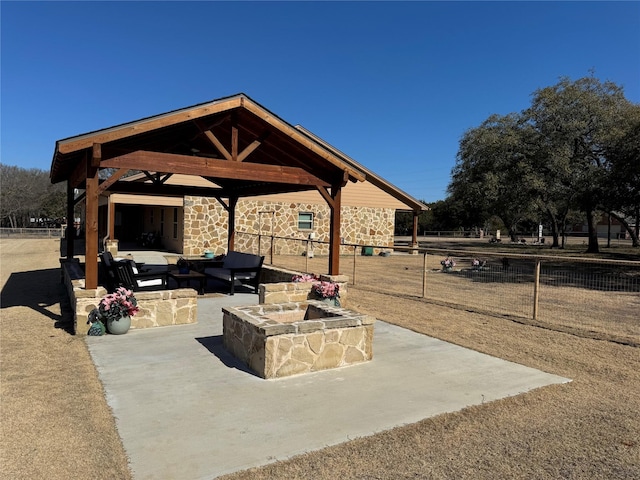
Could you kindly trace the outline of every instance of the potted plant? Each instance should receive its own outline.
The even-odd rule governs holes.
[[[472,270],[477,271],[483,270],[486,264],[486,260],[482,261],[476,258],[475,257],[472,261]]]
[[[304,274],[300,275],[294,275],[292,279],[293,282],[307,282],[312,283],[311,292],[318,298],[327,303],[330,303],[336,306],[340,306],[339,296],[339,286],[337,283],[330,281],[321,281],[315,274]]]
[[[455,267],[456,263],[453,259],[448,256],[445,259],[440,262],[442,266],[442,271],[445,272],[450,272],[454,269],[452,268]]]
[[[139,312],[139,308],[133,292],[123,287],[119,287],[114,293],[109,294],[102,298],[97,308],[91,311],[89,315],[89,323],[93,324],[89,330],[89,335],[100,335],[104,334],[104,326],[110,334],[124,334],[129,330],[131,323],[131,317]]]
[[[329,281],[320,281],[313,284],[312,290],[316,296],[327,303],[330,303],[336,306],[340,306],[339,296],[339,284]]]

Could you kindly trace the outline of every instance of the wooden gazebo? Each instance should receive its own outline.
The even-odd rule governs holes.
[[[192,195],[217,198],[229,215],[228,250],[234,250],[235,207],[239,198],[243,197],[317,189],[330,207],[329,274],[339,274],[341,189],[349,182],[365,181],[368,172],[350,159],[283,120],[242,93],[190,107],[57,141],[50,173],[52,184],[67,180],[67,218],[73,218],[74,204],[84,199],[86,208],[85,229],[85,289],[96,289],[98,281],[98,198],[103,192],[171,196]],[[174,173],[200,176],[216,184],[216,188],[170,185],[165,183]],[[121,181],[122,177],[132,170],[145,172],[145,182]],[[67,257],[72,259],[74,250],[71,221],[67,233]],[[74,199],[74,189],[85,190],[82,198]],[[113,219],[108,224],[109,236],[113,238]]]

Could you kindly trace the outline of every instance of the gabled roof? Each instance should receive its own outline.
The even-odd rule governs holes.
[[[56,141],[50,173],[52,183],[69,180],[82,189],[83,176],[78,173],[91,158],[94,144],[100,145],[100,168],[124,168],[145,171],[152,182],[112,182],[108,188],[111,192],[178,195],[182,193],[223,197],[232,195],[237,197],[308,190],[351,182],[368,180],[394,196],[413,209],[421,210],[427,207],[301,127],[294,127],[244,94],[234,95]],[[214,191],[181,189],[163,184],[169,176],[177,173],[201,176],[221,187]]]

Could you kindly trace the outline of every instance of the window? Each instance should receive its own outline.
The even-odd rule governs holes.
[[[298,221],[298,230],[313,230],[313,213],[309,212],[299,212]]]

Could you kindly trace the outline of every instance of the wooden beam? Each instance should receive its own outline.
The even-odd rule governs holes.
[[[300,132],[261,107],[245,98],[243,104],[243,107],[270,125],[285,133],[292,138],[329,162],[343,170],[347,171],[349,175],[359,181],[365,181],[366,175],[350,166],[346,163],[311,140],[305,135]]]
[[[414,210],[413,213],[413,221],[412,238],[412,242],[411,246],[415,248],[419,247],[418,246],[417,235],[418,235],[419,211]]]
[[[107,235],[110,240],[115,240],[115,204],[109,196],[108,201],[107,226]]]
[[[236,108],[241,105],[241,95],[224,100],[218,101],[172,113],[160,115],[144,120],[140,120],[116,127],[105,129],[95,133],[78,136],[67,140],[59,141],[58,151],[62,154],[69,153],[91,147],[95,143],[106,143],[169,126],[179,123],[204,117]]]
[[[232,156],[216,136],[209,130],[204,132],[206,136],[220,152],[224,157],[225,159],[230,161],[232,160]]]
[[[85,158],[78,163],[70,175],[68,181],[72,188],[76,188],[80,185],[83,184],[86,179],[87,175],[87,168],[86,155]]]
[[[341,193],[342,189],[341,185],[332,186],[331,196],[333,200],[333,206],[331,206],[330,230],[329,249],[329,275],[340,275],[340,270],[339,262],[340,258],[340,249],[341,237],[340,233],[341,229]]]
[[[229,197],[228,214],[228,251],[235,251],[235,211],[238,197]]]
[[[138,194],[145,195],[159,195],[171,197],[181,197],[187,195],[193,196],[210,197],[220,196],[223,192],[223,189],[219,188],[200,187],[175,185],[158,184],[122,181],[118,181],[108,190],[112,193]]]
[[[101,150],[100,146],[96,144],[93,148],[91,157],[87,161],[86,197],[85,228],[85,289],[95,289],[98,285],[98,189],[99,185],[98,168],[93,165],[99,165],[101,157]]]
[[[100,183],[98,190],[98,194],[100,195],[129,171],[127,168],[122,168],[118,170],[107,179]]]
[[[234,111],[234,113],[232,113],[231,144],[232,149],[231,153],[232,161],[238,161],[238,135],[237,116]]]
[[[331,208],[335,207],[334,206],[334,200],[331,196],[326,187],[317,187],[317,189],[329,206]]]
[[[138,151],[102,161],[101,166],[108,168],[127,168],[135,170],[149,170],[207,177],[222,179],[245,180],[273,183],[282,183],[317,186],[329,186],[327,182],[298,167],[291,167],[241,162],[235,162],[176,154],[142,151]]]
[[[69,181],[67,183],[67,187],[66,191],[67,195],[66,202],[67,200],[66,209],[67,220],[66,237],[66,258],[71,260],[74,256],[74,245],[75,235],[74,220],[75,222],[74,213],[74,188]]]
[[[102,147],[100,143],[94,143],[92,147],[92,151],[91,162],[90,166],[92,169],[96,169],[100,167],[100,163],[102,158]]]
[[[249,145],[238,155],[237,160],[237,161],[241,162],[243,161],[254,151],[262,144],[259,140],[255,140]]]

